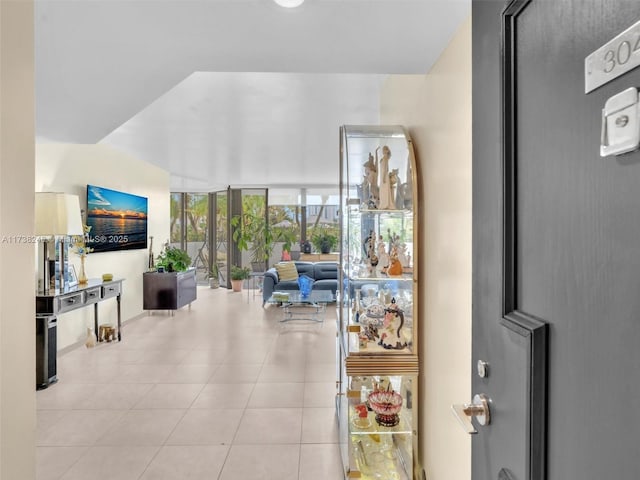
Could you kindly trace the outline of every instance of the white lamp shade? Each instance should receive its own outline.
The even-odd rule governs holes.
[[[83,235],[84,231],[81,216],[79,197],[76,195],[62,193],[46,192],[36,192],[35,203],[35,234],[44,236],[55,235]]]
[[[276,4],[286,8],[294,8],[299,6],[305,1],[303,0],[274,0]]]

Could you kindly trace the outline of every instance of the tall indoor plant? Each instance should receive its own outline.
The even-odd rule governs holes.
[[[262,207],[257,204],[242,205],[245,209],[241,215],[237,215],[232,218],[230,222],[233,229],[232,237],[237,246],[240,251],[250,251],[250,260],[254,265],[254,270],[263,271],[265,264],[269,259],[272,253],[274,246],[274,238],[268,226],[264,211]]]

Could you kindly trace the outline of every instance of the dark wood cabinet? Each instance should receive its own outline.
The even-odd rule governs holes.
[[[154,272],[143,273],[143,310],[176,310],[192,302],[197,299],[196,277],[196,273],[195,269],[188,269],[187,271],[181,272],[166,272],[162,273]]]

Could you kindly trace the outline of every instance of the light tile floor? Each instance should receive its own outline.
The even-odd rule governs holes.
[[[335,384],[335,309],[330,304],[324,324],[305,322],[279,323],[281,313],[275,305],[262,308],[261,301],[224,289],[201,288],[190,310],[184,307],[171,317],[162,311],[124,324],[122,342],[102,344],[92,349],[81,347],[58,358],[58,383],[37,393],[37,480],[138,480],[341,480],[342,474],[334,406]]]

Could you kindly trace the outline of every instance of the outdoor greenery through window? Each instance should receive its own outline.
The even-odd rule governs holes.
[[[339,234],[337,188],[325,190],[287,189],[242,189],[239,196],[230,194],[234,190],[211,193],[171,193],[170,244],[187,251],[192,260],[192,266],[196,268],[198,282],[204,285],[213,273],[209,268],[210,251],[215,252],[215,272],[219,277],[221,285],[226,286],[226,274],[231,253],[229,240],[240,250],[240,257],[234,261],[244,267],[253,262],[260,264],[253,269],[263,270],[282,260],[297,259],[304,248],[303,243],[307,240],[312,252],[320,252],[320,243],[313,241],[327,236],[335,239],[330,244],[332,252],[337,250]],[[241,198],[241,207],[229,205],[231,198]],[[215,211],[210,211],[210,205],[215,206]],[[216,228],[209,228],[213,221]]]

